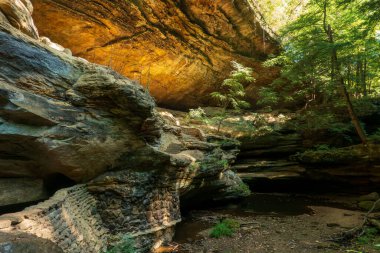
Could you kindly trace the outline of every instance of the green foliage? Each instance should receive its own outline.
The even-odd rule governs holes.
[[[226,169],[224,170],[228,169],[229,165],[228,161],[225,159],[221,159],[223,160],[216,160],[214,163],[213,168],[214,166],[216,167]]]
[[[268,87],[261,87],[259,90],[259,99],[257,103],[259,105],[263,105],[270,106],[277,105],[280,99],[277,92],[275,92],[272,88]]]
[[[240,228],[240,224],[238,221],[231,219],[224,219],[224,220],[220,222],[215,225],[210,233],[210,237],[216,238],[225,237],[227,236],[230,237]]]
[[[197,171],[200,167],[200,163],[198,162],[194,162],[189,165],[189,170],[193,172],[193,171]]]
[[[315,150],[320,151],[325,151],[330,150],[330,146],[326,144],[320,144],[322,145],[317,145],[315,146]]]
[[[218,169],[222,168],[224,169],[228,169],[229,167],[229,162],[225,159],[220,159],[216,157],[212,157],[206,159],[201,162],[200,167],[203,170]]]
[[[207,116],[206,115],[205,111],[200,107],[196,108],[198,109],[190,109],[188,115],[190,119],[202,119]]]
[[[213,99],[217,101],[219,107],[226,109],[230,107],[234,109],[247,108],[250,106],[249,103],[242,99],[245,97],[245,89],[243,85],[251,82],[256,81],[252,75],[253,71],[251,68],[246,67],[239,63],[232,61],[231,64],[234,69],[231,73],[229,78],[225,79],[219,88],[219,91],[213,92],[210,94]]]
[[[369,116],[370,116],[374,114],[380,110],[379,106],[377,106],[373,100],[369,98],[365,98],[365,97],[363,98],[354,100],[353,103],[354,108],[358,115],[359,116],[364,116],[362,117]]]
[[[268,23],[269,27],[276,31],[280,29],[285,25],[286,25],[291,21],[295,19],[307,1],[303,0],[296,0],[298,1],[290,0],[256,0],[260,8],[260,11],[264,16],[265,21]]]
[[[357,238],[357,242],[360,244],[364,245],[368,245],[369,244],[374,245],[379,243],[378,233],[379,233],[378,229],[374,227],[366,227],[363,232],[364,232],[362,235]]]
[[[380,128],[379,128],[371,135],[370,135],[368,139],[372,142],[378,144],[380,144]]]
[[[110,249],[105,252],[107,253],[136,253],[136,251],[134,239],[127,235],[125,235],[119,243],[114,246]]]
[[[239,184],[239,189],[243,194],[247,196],[251,194],[251,191],[248,185],[242,182],[242,183]]]
[[[357,160],[356,155],[352,150],[346,149],[332,148],[328,148],[330,149],[308,150],[302,153],[298,153],[290,158],[294,160],[307,164],[338,164],[349,163],[355,160],[356,158]]]
[[[299,17],[281,30],[281,37],[284,50],[281,55],[268,60],[265,65],[270,66],[282,66],[281,77],[271,84],[271,89],[281,93],[279,103],[291,103],[295,105],[303,104],[305,105],[327,103],[332,101],[337,95],[337,78],[342,77],[349,92],[356,98],[364,96],[378,96],[380,88],[380,64],[378,60],[380,53],[380,47],[378,29],[379,17],[373,22],[373,13],[380,13],[378,5],[369,3],[373,1],[353,0],[332,0],[326,1],[326,19],[324,19],[324,1],[316,0],[310,0]],[[326,24],[331,26],[334,41],[330,41],[326,33]],[[333,52],[337,52],[337,58],[335,63],[331,61]],[[374,1],[379,4],[379,0]]]
[[[225,224],[223,223],[218,223],[212,230],[209,237],[218,238],[226,236],[232,236],[234,232],[232,232],[234,231]]]
[[[328,113],[329,109],[321,109],[317,110],[310,110],[305,112],[298,117],[297,121],[292,122],[293,126],[296,130],[312,134],[319,131],[324,130],[329,132],[335,135],[339,135],[345,138],[349,139],[350,137],[349,135],[353,130],[352,126],[349,121],[345,122],[338,118],[334,113],[329,112]]]
[[[225,224],[233,230],[235,231],[239,229],[240,227],[240,222],[236,220],[228,218],[226,219],[225,219],[221,222]]]

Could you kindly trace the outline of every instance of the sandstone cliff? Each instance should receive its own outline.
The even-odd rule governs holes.
[[[262,19],[251,0],[167,0],[163,1],[149,0],[139,0],[127,1],[123,0],[109,1],[105,0],[87,1],[47,0],[32,0],[35,7],[34,18],[40,33],[72,50],[74,54],[96,63],[110,66],[120,73],[134,80],[138,80],[144,87],[148,89],[160,105],[168,107],[194,107],[201,104],[210,104],[209,92],[219,83],[228,76],[231,70],[230,61],[235,60],[254,68],[257,81],[246,89],[249,99],[254,103],[258,86],[270,83],[277,74],[277,69],[265,68],[260,64],[268,55],[276,53],[278,46],[268,29],[263,29]]]
[[[0,231],[8,234],[0,233],[0,251],[24,252],[25,244],[14,239],[20,237],[35,244],[35,252],[43,252],[100,253],[125,235],[134,238],[139,252],[146,252],[170,240],[176,223],[180,221],[180,198],[190,192],[193,196],[207,191],[207,199],[244,196],[239,187],[242,182],[229,170],[229,164],[236,156],[236,143],[228,149],[223,149],[209,139],[200,130],[179,126],[170,114],[157,113],[152,97],[139,85],[108,68],[91,63],[81,58],[73,57],[56,45],[44,42],[31,37],[29,31],[12,22],[1,22],[0,27],[0,179],[0,205],[2,212],[14,204],[26,204],[43,199],[58,189],[64,187],[47,200],[22,211],[0,216]],[[1,9],[3,16],[10,20],[9,14]],[[226,161],[219,164],[208,164],[217,160]],[[30,11],[24,8],[24,14],[30,16]],[[34,235],[55,243],[58,247]],[[206,179],[209,184],[198,184]]]

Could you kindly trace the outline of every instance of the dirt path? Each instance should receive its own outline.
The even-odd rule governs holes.
[[[267,215],[259,214],[251,209],[240,210],[241,205],[232,210],[228,208],[209,211],[195,211],[190,214],[188,219],[183,222],[177,229],[177,234],[174,241],[180,245],[178,252],[211,253],[235,253],[239,252],[250,253],[285,253],[289,252],[300,253],[329,253],[352,252],[371,253],[380,252],[373,247],[373,243],[368,245],[363,245],[356,243],[344,246],[332,242],[328,240],[337,234],[359,225],[363,219],[364,213],[357,210],[348,210],[351,208],[334,207],[323,205],[309,205],[309,200],[305,200],[305,209],[303,213],[284,214],[272,212]],[[217,239],[209,237],[210,229],[217,221],[227,217],[237,220],[241,223],[241,227],[232,237],[228,237]],[[282,203],[274,203],[280,205]]]

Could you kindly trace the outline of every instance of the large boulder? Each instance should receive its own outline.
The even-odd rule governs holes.
[[[252,103],[257,93],[257,87],[271,83],[278,73],[277,68],[264,68],[262,63],[268,55],[277,53],[279,47],[268,27],[266,27],[254,2],[249,0],[172,0],[166,1],[146,0],[132,1],[118,0],[114,1],[104,0],[75,1],[65,0],[32,0],[35,7],[33,16],[41,34],[72,50],[73,54],[97,63],[109,66],[124,75],[141,83],[157,100],[159,104],[168,107],[194,107],[201,104],[210,104],[209,94],[231,71],[230,61],[237,61],[254,69],[256,82],[247,87],[247,93]]]
[[[25,36],[13,29],[8,29],[2,26],[0,30],[0,57],[0,141],[0,176],[4,177],[35,177],[46,178],[54,174],[61,174],[76,182],[88,181],[106,170],[119,166],[120,157],[137,150],[147,148],[142,131],[143,126],[149,118],[153,118],[154,101],[141,87],[110,70],[88,62],[79,58],[73,58],[57,51],[52,51],[44,45]]]

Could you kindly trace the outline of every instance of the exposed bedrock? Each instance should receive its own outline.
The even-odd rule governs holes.
[[[365,191],[379,190],[380,175],[379,170],[380,158],[380,148],[378,144],[369,144],[368,146],[358,145],[322,150],[317,150],[312,148],[307,144],[311,141],[307,137],[291,132],[282,131],[255,138],[246,138],[242,139],[241,152],[233,168],[244,182],[248,183],[254,190],[271,191],[355,191]],[[317,137],[313,136],[314,139],[324,140],[322,136]]]
[[[25,252],[23,241],[14,241],[15,237],[26,236],[25,241],[33,241],[37,253],[46,251],[76,253],[100,253],[126,235],[133,237],[139,252],[147,252],[171,239],[175,224],[180,221],[180,197],[191,191],[192,195],[207,193],[207,200],[245,196],[241,188],[241,181],[229,169],[229,164],[235,159],[237,142],[222,148],[213,138],[205,136],[199,129],[180,126],[170,113],[156,113],[154,100],[141,86],[109,69],[86,61],[55,49],[22,33],[8,23],[0,23],[0,182],[12,183],[12,187],[0,187],[0,205],[3,214],[16,204],[23,204],[37,201],[63,187],[72,186],[58,191],[48,200],[19,212],[0,215],[0,232],[6,232],[7,236],[0,235],[1,247],[7,244],[13,253]],[[55,244],[58,248],[32,236],[49,240]],[[211,161],[222,161],[215,165]]]
[[[129,80],[111,71],[78,58],[72,58],[58,52],[53,53],[45,47],[13,30],[7,30],[1,26],[0,31],[1,54],[0,65],[0,144],[0,177],[28,177],[37,175],[44,178],[57,173],[62,174],[76,182],[88,181],[106,170],[119,165],[121,157],[129,152],[148,148],[141,130],[153,116],[154,101],[147,95],[141,87],[135,85]]]
[[[170,0],[160,1],[152,0],[114,1],[102,0],[80,1],[58,0],[32,0],[35,8],[33,16],[41,35],[49,37],[54,41],[72,50],[73,54],[97,63],[110,66],[117,71],[134,80],[139,80],[142,85],[150,91],[160,105],[172,107],[192,107],[204,104],[210,104],[209,92],[213,90],[215,84],[219,83],[228,76],[231,69],[230,61],[234,60],[254,68],[257,81],[246,89],[249,99],[254,102],[258,87],[270,83],[279,72],[275,68],[264,68],[261,64],[269,54],[275,54],[278,49],[278,45],[267,28],[263,28],[263,23],[253,1],[249,0]]]

